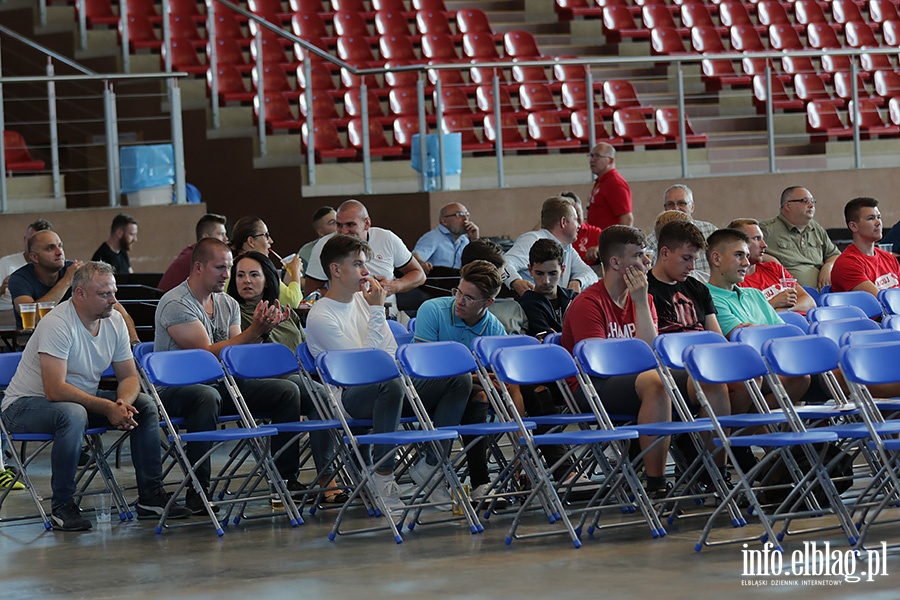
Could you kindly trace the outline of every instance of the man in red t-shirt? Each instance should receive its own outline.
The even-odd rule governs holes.
[[[560,197],[571,200],[575,208],[577,217],[580,223],[578,235],[573,243],[573,247],[579,256],[587,265],[597,265],[599,252],[598,247],[601,228],[586,222],[585,218],[584,209],[580,198],[573,192],[570,191],[560,192]]]
[[[776,310],[789,310],[803,314],[816,306],[816,302],[783,265],[775,260],[763,262],[763,258],[767,245],[758,221],[751,218],[742,218],[730,222],[727,228],[742,231],[749,239],[749,266],[743,282],[737,284],[738,287],[753,288],[762,291],[768,303]],[[793,286],[789,287],[782,284],[782,279],[794,279]]]
[[[853,243],[845,249],[835,262],[832,274],[832,292],[861,290],[877,296],[878,290],[900,287],[900,265],[894,255],[876,247],[876,243],[882,239],[882,221],[877,199],[868,197],[857,197],[848,202],[844,208],[845,220],[853,236]]]
[[[615,168],[615,150],[609,143],[599,143],[590,151],[590,168],[596,179],[590,197],[587,222],[602,229],[616,224],[633,225],[634,221],[632,210],[632,197],[630,188],[628,184]]]

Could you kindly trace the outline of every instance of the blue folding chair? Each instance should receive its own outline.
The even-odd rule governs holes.
[[[396,320],[389,319],[388,323],[392,333],[398,346],[410,343],[413,341],[413,334],[405,327]]]
[[[882,329],[891,329],[900,331],[900,315],[888,315],[882,319]]]
[[[779,311],[778,314],[784,322],[786,324],[793,325],[801,329],[803,333],[808,333],[809,323],[806,317],[796,312],[787,310],[789,311]]]
[[[877,295],[877,298],[881,305],[886,315],[893,315],[900,314],[900,288],[892,288],[888,289],[880,290]]]
[[[820,301],[821,293],[815,287],[811,286],[805,286],[804,284],[803,288],[814,300],[817,306],[821,306]],[[791,312],[790,310],[785,312]]]
[[[883,307],[876,297],[865,291],[856,290],[850,291],[822,294],[821,299],[823,307],[840,306],[855,306],[861,308],[869,319],[880,319],[884,314]]]
[[[207,459],[220,447],[231,442],[251,442],[256,461],[252,471],[246,475],[246,481],[252,481],[260,470],[264,471],[271,481],[280,481],[280,477],[269,453],[267,439],[277,435],[277,430],[272,427],[236,428],[208,431],[179,432],[174,426],[158,393],[158,386],[181,386],[207,383],[225,378],[222,366],[213,354],[204,350],[193,349],[162,352],[153,352],[146,355],[142,366],[150,387],[149,391],[156,401],[160,413],[169,431],[168,440],[172,442],[183,472],[183,478],[162,514],[156,528],[157,535],[162,532],[170,508],[183,489],[190,484],[198,495],[218,536],[224,535],[223,525],[227,524],[227,518],[220,524],[196,474],[195,467]],[[192,442],[209,443],[210,449],[193,465],[187,457],[183,444]],[[247,499],[238,496],[215,503],[225,505],[245,503]],[[286,507],[293,504],[289,494],[280,499]],[[293,527],[303,522],[295,519],[285,508]],[[284,492],[276,485],[276,492],[281,496]],[[234,399],[236,406],[241,401]]]
[[[562,334],[558,332],[554,332],[547,335],[543,338],[543,343],[550,344],[561,345],[561,340]]]
[[[867,318],[854,317],[856,318],[839,319],[826,321],[821,321],[812,323],[809,330],[809,334],[822,336],[830,338],[835,344],[839,344],[842,336],[848,332],[865,331],[872,331],[881,329],[879,324]]]
[[[840,339],[840,346],[855,345],[874,344],[890,342],[900,342],[900,331],[889,329],[879,329],[875,330],[855,331],[845,332]]]
[[[407,323],[407,328],[409,332],[414,334],[415,333],[415,329],[416,319],[415,317],[409,319]]]
[[[843,305],[839,306],[819,306],[808,311],[807,316],[808,321],[812,324],[821,321],[855,318],[869,318],[864,311],[860,307],[852,305]]]

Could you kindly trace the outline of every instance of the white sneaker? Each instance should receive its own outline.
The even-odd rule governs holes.
[[[393,474],[385,475],[374,473],[372,477],[374,484],[386,507],[391,511],[404,509],[405,505],[400,497],[401,491],[399,486],[395,480]]]
[[[427,502],[435,503],[436,510],[450,511],[453,507],[453,501],[447,486],[439,484],[426,499]],[[427,464],[423,457],[414,465],[409,470],[410,475],[417,486],[421,486],[426,480],[434,467]],[[429,485],[432,485],[435,477],[443,479],[443,474],[439,472],[436,476],[431,478]]]
[[[488,496],[497,492],[497,489],[491,490],[491,483],[486,483],[478,486],[471,492],[470,498],[473,506],[477,505],[479,501]],[[497,510],[501,510],[508,507],[509,501],[504,497],[499,497],[494,499],[493,508]]]

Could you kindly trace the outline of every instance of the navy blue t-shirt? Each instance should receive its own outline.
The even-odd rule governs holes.
[[[29,296],[36,302],[50,291],[54,285],[46,286],[37,279],[33,263],[30,263],[16,271],[9,277],[8,287],[13,303],[17,297],[24,296]],[[66,273],[68,268],[75,262],[67,260],[64,266],[57,275],[56,284]],[[18,311],[14,311],[17,325],[20,329],[22,325]],[[68,289],[60,301],[68,299],[71,295],[71,289]]]

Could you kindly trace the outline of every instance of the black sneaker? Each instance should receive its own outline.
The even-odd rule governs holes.
[[[308,493],[308,486],[293,478],[291,479],[287,480],[287,489],[291,496],[295,500],[302,500],[304,496]]]
[[[185,506],[187,511],[194,515],[206,514],[206,510],[203,501],[199,495],[192,488],[187,490],[185,500]],[[219,507],[214,505],[212,508],[213,513],[219,513]],[[205,491],[208,500],[210,497],[209,492]]]
[[[665,484],[654,489],[648,488],[650,487],[645,488],[648,496],[651,501],[661,501],[666,499],[673,489],[673,486],[671,482],[666,482]]]
[[[86,531],[92,528],[92,523],[81,515],[81,510],[74,501],[71,499],[58,508],[52,510],[51,519],[52,526],[54,530],[63,531]]]
[[[156,493],[153,497],[146,499],[139,498],[136,504],[136,511],[138,519],[160,519],[170,498],[171,494],[167,493],[160,489]],[[192,511],[176,502],[171,507],[168,514],[167,519],[181,519],[189,517],[192,513]]]

